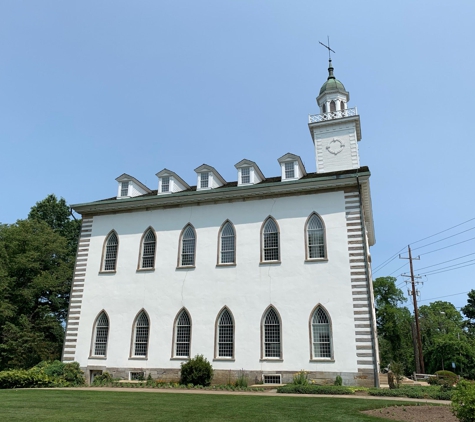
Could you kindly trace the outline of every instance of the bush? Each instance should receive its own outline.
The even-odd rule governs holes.
[[[439,371],[435,372],[435,376],[430,377],[428,381],[429,385],[440,385],[446,387],[446,388],[454,386],[458,381],[458,376],[454,373],[450,371],[444,370]]]
[[[453,390],[445,391],[439,386],[431,386],[427,387],[417,386],[404,386],[397,389],[389,389],[371,388],[368,390],[368,394],[373,396],[394,397],[404,397],[422,399],[449,400],[451,399]]]
[[[281,393],[314,394],[321,394],[344,395],[349,395],[354,393],[351,388],[340,386],[335,386],[327,385],[329,386],[319,385],[302,385],[288,384],[277,389],[277,393]]]
[[[304,386],[309,384],[307,372],[303,370],[302,370],[293,375],[293,385],[304,385]]]
[[[456,387],[452,396],[452,411],[457,418],[462,422],[475,422],[475,383],[464,380],[461,380]]]
[[[235,387],[242,388],[247,388],[248,386],[248,380],[244,373],[244,371],[241,371],[237,379],[234,384]]]
[[[213,372],[212,365],[208,361],[203,355],[198,355],[186,362],[181,364],[181,372],[180,383],[184,385],[190,385],[188,384],[206,386],[210,385],[213,376]]]
[[[335,386],[341,386],[343,385],[343,381],[341,376],[339,375],[337,375],[334,383]]]
[[[55,386],[57,385],[53,379],[49,377],[44,373],[40,371],[36,371],[29,369],[31,370],[14,370],[4,371],[0,372],[0,389],[23,388],[46,387]]]
[[[111,374],[108,372],[103,372],[102,374],[98,375],[95,376],[93,382],[92,386],[99,386],[106,385],[112,383],[113,380]]]

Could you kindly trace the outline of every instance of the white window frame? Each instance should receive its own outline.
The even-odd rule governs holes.
[[[170,176],[163,176],[161,179],[161,193],[171,193],[172,179]],[[163,188],[166,187],[166,190]]]
[[[108,339],[110,328],[110,323],[109,318],[105,310],[102,310],[97,316],[93,325],[92,341],[91,346],[90,354],[90,358],[103,358],[103,359],[107,357],[107,353]],[[96,354],[97,349],[98,329],[106,327],[103,325],[99,326],[101,319],[104,316],[107,322],[107,328],[105,336],[105,341],[101,341],[100,344],[104,344],[104,354]]]
[[[269,306],[265,311],[262,318],[261,323],[261,360],[283,360],[282,333],[282,321],[280,316],[277,310],[274,306]],[[272,333],[265,328],[272,325],[278,325],[278,331],[279,329],[278,337],[279,335],[278,342],[271,341],[270,337]],[[272,310],[278,320],[278,324],[266,324],[267,317]],[[266,345],[270,345],[273,344],[279,344],[279,356],[272,356],[276,354],[271,352],[272,347],[266,348]]]
[[[141,239],[140,246],[140,252],[139,257],[138,270],[148,270],[150,271],[155,269],[156,258],[157,242],[157,236],[155,231],[152,227],[148,227],[144,232]],[[146,244],[150,244],[153,242],[145,240],[150,232],[154,237],[153,255],[146,253],[145,248]],[[149,267],[144,266],[144,259],[152,257],[153,261],[153,265]]]
[[[222,225],[218,233],[218,260],[217,265],[228,266],[236,265],[236,230],[233,224],[230,220],[226,220]],[[228,224],[231,228],[233,233],[232,238],[233,236],[232,243],[232,250],[227,250],[223,251],[223,233]],[[223,252],[233,252],[233,260],[229,262],[223,262]],[[225,237],[231,237],[230,235]]]
[[[321,216],[317,212],[312,212],[307,219],[305,226],[306,257],[305,255],[306,261],[316,261],[327,260],[327,252],[326,231],[324,222]],[[321,233],[322,244],[318,244],[312,245],[309,231],[320,231]],[[311,246],[316,247],[321,247],[323,250],[323,256],[311,257]],[[308,229],[314,218],[318,220],[322,228],[316,229]]]
[[[311,360],[316,361],[334,361],[334,350],[332,330],[332,322],[330,314],[326,308],[323,305],[319,304],[312,310],[309,320],[310,348],[310,356]],[[316,341],[315,336],[315,325],[321,326],[320,329],[324,328],[323,329],[328,332],[328,342]],[[327,356],[318,356],[315,352],[315,346],[318,344],[328,344],[329,352]],[[324,314],[328,322],[326,323],[314,323],[314,319],[316,315],[319,310]]]
[[[286,180],[291,180],[296,179],[296,176],[295,161],[291,161],[293,162],[284,162],[284,170],[283,168],[284,178]],[[288,174],[290,171],[292,175],[288,175]],[[291,169],[290,167],[291,165]]]
[[[131,350],[130,357],[136,359],[147,359],[149,350],[150,331],[151,325],[150,318],[147,313],[143,308],[136,316],[133,323],[132,338]],[[142,315],[146,316],[147,322],[147,337],[145,342],[141,341],[137,342],[138,333],[137,331],[139,319],[141,319]],[[145,354],[137,354],[137,346],[145,344]]]
[[[126,197],[130,196],[130,182],[128,181],[123,181],[119,183],[121,183],[120,190],[120,197]],[[124,194],[125,191],[125,196]]]
[[[234,317],[232,313],[227,306],[224,306],[218,314],[215,325],[215,360],[234,360],[235,352],[235,326]],[[231,324],[227,324],[227,326],[231,326],[232,333],[231,334],[231,341],[227,341],[221,342],[222,337],[221,334],[221,319],[226,311],[227,312],[231,321]],[[222,356],[220,353],[220,344],[231,344],[232,351],[231,356]]]
[[[211,186],[211,172],[200,172],[200,184],[199,189],[209,189]],[[205,181],[205,186],[204,184]]]
[[[182,230],[179,241],[178,262],[177,268],[194,268],[196,265],[196,258],[197,234],[195,229],[191,223],[188,223]],[[190,227],[194,235],[193,240],[193,252],[192,254],[193,258],[193,262],[190,264],[183,264],[183,259],[184,255],[192,255],[187,252],[185,254],[185,241],[189,240],[191,239],[184,239],[184,236]]]
[[[241,180],[241,184],[245,185],[254,183],[253,182],[252,177],[252,169],[249,165],[248,167],[242,167],[240,170]],[[246,181],[244,180],[245,176],[248,180]],[[244,172],[248,172],[249,173],[245,175]]]
[[[281,261],[280,234],[280,229],[278,224],[276,220],[271,216],[266,218],[261,227],[261,263],[280,263]],[[269,240],[267,235],[274,234],[272,233],[277,233],[277,246],[272,248],[266,245]],[[266,259],[266,251],[272,249],[277,249],[277,259]],[[271,219],[275,225],[277,232],[266,232],[266,227]]]
[[[119,237],[116,231],[112,230],[106,237],[104,241],[100,272],[113,273],[117,271],[118,256],[119,250]],[[114,235],[117,243],[114,245],[113,244],[109,245],[109,241]],[[113,261],[113,268],[110,267],[109,263]],[[114,253],[115,256],[112,259],[109,254],[111,254]],[[112,252],[112,248],[115,246],[115,252]]]
[[[192,335],[192,325],[193,327],[191,316],[186,308],[182,308],[178,313],[175,319],[174,325],[173,342],[172,358],[177,359],[182,359],[186,360],[191,357]],[[184,334],[180,332],[179,327],[188,327],[188,341],[177,341],[179,340],[178,336]],[[188,355],[182,355],[177,353],[179,345],[187,345],[188,349]],[[179,325],[182,315],[186,315],[188,319],[189,324],[187,325],[183,324]]]

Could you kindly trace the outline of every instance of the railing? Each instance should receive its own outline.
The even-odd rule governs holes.
[[[326,113],[313,115],[309,115],[309,123],[313,123],[325,121],[342,118],[346,117],[355,116],[359,113],[357,113],[357,108],[356,107],[343,110],[335,111],[331,111]]]

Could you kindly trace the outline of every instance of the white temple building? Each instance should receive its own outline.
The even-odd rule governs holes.
[[[368,168],[359,165],[358,143],[361,139],[360,118],[356,109],[348,106],[349,94],[334,76],[330,60],[329,75],[317,98],[320,113],[309,117],[309,128],[315,150],[317,172],[307,172],[299,156],[288,153],[277,159],[276,177],[266,177],[255,162],[245,158],[235,164],[237,181],[227,182],[213,166],[204,164],[196,168],[196,180],[189,184],[173,171],[164,169],[156,173],[158,180],[154,191],[126,173],[118,177],[117,194],[114,198],[72,206],[83,218],[66,330],[63,361],[78,361],[89,379],[106,370],[115,377],[134,379],[143,376],[169,380],[178,378],[181,363],[198,354],[204,355],[214,366],[214,383],[233,381],[242,369],[251,382],[278,383],[292,381],[293,374],[304,368],[316,382],[333,382],[339,374],[346,385],[376,385],[379,366],[369,247],[375,243]]]

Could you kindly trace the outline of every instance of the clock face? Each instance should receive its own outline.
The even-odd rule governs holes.
[[[332,154],[335,155],[339,154],[344,149],[345,145],[343,142],[336,138],[333,139],[333,140],[329,142],[329,143],[326,147],[327,151]]]

